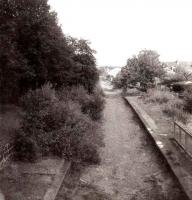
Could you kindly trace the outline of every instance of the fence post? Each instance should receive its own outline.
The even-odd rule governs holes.
[[[187,136],[186,132],[185,134],[185,148],[187,152],[188,150],[187,137]]]
[[[175,139],[175,121],[173,121],[173,136]]]
[[[181,128],[179,128],[179,141],[182,146],[181,137]]]
[[[192,139],[192,135],[191,131],[181,124],[175,121],[174,122],[173,130],[174,136],[175,141],[179,144],[186,153],[192,157],[192,147],[191,143]],[[178,131],[177,129],[178,126]],[[185,135],[182,135],[183,134]]]

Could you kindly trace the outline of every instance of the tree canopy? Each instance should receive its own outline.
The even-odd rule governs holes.
[[[143,89],[145,89],[153,85],[154,81],[155,81],[155,77],[161,78],[164,74],[163,64],[159,61],[159,56],[155,51],[149,50],[142,50],[138,55],[128,59],[127,62],[126,66],[123,67],[115,80],[118,83],[119,87],[128,87],[129,85],[133,85],[133,86],[139,83]]]
[[[0,43],[1,47],[0,54],[0,81],[1,101],[14,101],[30,89],[34,89],[39,87],[47,82],[51,82],[54,87],[68,86],[73,85],[82,85],[90,92],[91,92],[98,78],[94,55],[95,52],[90,48],[88,41],[69,38],[64,35],[61,28],[58,24],[56,12],[50,11],[50,7],[46,0],[0,0]]]
[[[91,49],[89,41],[83,39],[79,39],[68,36],[67,38],[67,42],[71,50],[71,57],[72,59],[75,63],[76,64],[75,73],[73,73],[71,74],[76,76],[74,77],[72,77],[71,81],[77,81],[72,83],[73,84],[80,84],[80,83],[90,92],[92,92],[94,87],[96,84],[99,78],[99,72],[97,68],[96,67],[96,61],[94,55],[96,52],[95,50]]]

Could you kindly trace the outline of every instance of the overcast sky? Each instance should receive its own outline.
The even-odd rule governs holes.
[[[156,50],[161,56],[161,61],[173,61],[177,60],[186,61],[192,61],[192,0],[48,0],[54,10],[58,13],[59,22],[62,26],[64,33],[74,37],[87,39],[91,41],[91,47],[95,49],[97,52],[96,56],[98,65],[113,65],[121,66],[125,64],[127,59],[138,52],[143,49],[149,49]]]

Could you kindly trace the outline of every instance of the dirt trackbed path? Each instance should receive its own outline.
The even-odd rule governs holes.
[[[76,180],[77,185],[70,188],[72,192],[68,194],[67,199],[63,193],[67,191],[66,188],[70,186],[66,182],[63,186],[57,200],[65,199],[76,200],[146,200],[184,200],[186,199],[177,182],[173,176],[151,140],[139,122],[132,110],[120,96],[121,95],[111,92],[106,97],[106,106],[104,112],[103,132],[105,137],[104,141],[105,145],[101,150],[100,154],[101,154],[102,161],[100,165],[86,168],[84,172],[80,175],[80,179]]]

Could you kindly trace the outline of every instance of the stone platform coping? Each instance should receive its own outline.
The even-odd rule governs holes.
[[[192,159],[172,140],[173,139],[167,135],[169,134],[166,135],[167,137],[161,132],[160,127],[158,127],[153,119],[142,108],[135,100],[136,97],[124,97],[124,98],[128,103],[134,111],[141,121],[144,127],[147,131],[147,132],[154,142],[154,143],[159,150],[162,155],[167,162],[171,170],[177,179],[187,196],[190,200],[192,200]]]

